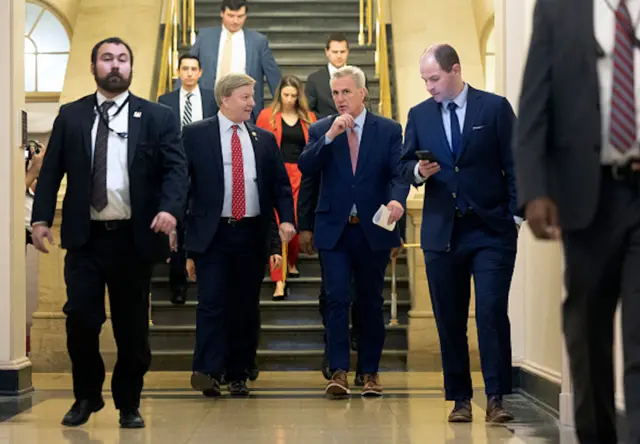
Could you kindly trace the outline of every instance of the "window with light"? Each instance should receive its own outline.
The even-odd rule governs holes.
[[[25,30],[24,49],[25,93],[61,93],[63,86],[70,48],[70,41],[67,31],[61,22],[52,11],[43,5],[31,2],[25,2]]]

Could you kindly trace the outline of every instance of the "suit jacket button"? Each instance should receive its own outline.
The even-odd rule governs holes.
[[[452,193],[452,196],[454,199],[457,198],[457,194],[455,193],[456,192]]]
[[[454,169],[456,173],[460,171],[459,167],[457,165]]]

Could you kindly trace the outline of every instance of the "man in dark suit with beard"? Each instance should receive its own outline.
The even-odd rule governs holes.
[[[192,387],[207,396],[220,396],[220,380],[224,373],[231,396],[247,396],[249,392],[246,382],[255,359],[258,339],[256,328],[259,324],[259,294],[269,254],[270,229],[274,210],[279,214],[281,238],[287,243],[295,234],[292,191],[276,139],[272,134],[249,123],[254,106],[254,79],[244,74],[229,74],[218,81],[215,92],[220,110],[216,116],[183,128],[183,140],[188,160],[191,185],[187,215],[185,248],[194,262],[198,281],[197,333],[191,381]]]
[[[43,239],[54,240],[51,232],[61,180],[66,173],[67,185],[62,211],[62,248],[67,250],[64,273],[67,287],[67,300],[65,307],[68,351],[71,359],[75,402],[62,421],[65,426],[77,426],[85,423],[91,414],[105,407],[101,393],[106,369],[99,353],[99,334],[105,319],[105,283],[109,291],[112,324],[119,357],[113,372],[112,390],[115,407],[120,410],[120,425],[124,428],[140,428],[145,426],[139,410],[143,378],[149,366],[151,357],[148,339],[149,287],[152,265],[166,250],[167,236],[172,233],[185,205],[187,186],[186,161],[179,137],[179,130],[172,112],[165,107],[139,98],[129,92],[132,74],[133,56],[129,45],[115,37],[98,42],[92,51],[91,66],[97,85],[97,92],[62,107],[55,121],[39,178],[32,214],[33,244],[41,252],[48,253]]]

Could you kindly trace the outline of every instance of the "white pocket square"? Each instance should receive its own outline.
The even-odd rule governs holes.
[[[472,129],[474,131],[480,130],[484,128],[485,126],[486,125],[482,125],[478,126],[473,126]]]

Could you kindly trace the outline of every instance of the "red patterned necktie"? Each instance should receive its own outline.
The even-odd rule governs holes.
[[[624,153],[633,147],[636,140],[637,131],[636,126],[636,110],[634,84],[634,64],[632,34],[634,26],[625,0],[621,0],[616,13],[615,46],[613,56],[613,74],[611,115],[610,120],[610,134],[609,139],[612,146],[620,152]]]
[[[246,201],[244,175],[244,171],[242,147],[240,139],[238,135],[238,125],[232,125],[233,133],[231,139],[232,169],[232,218],[238,220],[243,218],[246,213]]]

